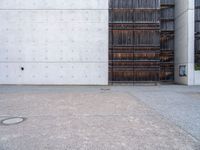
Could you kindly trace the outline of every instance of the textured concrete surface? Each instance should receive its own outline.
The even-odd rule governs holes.
[[[152,108],[157,112],[190,134],[194,137],[200,140],[200,86],[188,86],[190,87],[185,86],[171,85],[169,86],[158,86],[134,87],[131,89],[130,87],[124,88],[116,87],[116,91],[121,91],[128,92],[135,96],[141,101]]]
[[[190,85],[196,85],[199,83],[195,83],[194,57],[194,53],[195,30],[194,31],[195,23],[194,17],[195,15],[194,4],[194,0],[175,0],[175,49],[175,79],[176,83]],[[179,68],[182,64],[186,66],[186,75],[188,76],[182,77],[179,74]]]
[[[200,85],[200,71],[195,71],[195,83],[196,85]]]
[[[14,84],[59,85],[108,85],[108,11],[108,0],[25,0],[0,0],[0,65],[0,84]]]
[[[159,114],[158,107],[155,110],[151,109],[157,105],[152,100],[155,92],[165,95],[161,91],[165,89],[171,91],[178,88],[172,86],[166,87],[128,87],[124,86],[104,87],[75,87],[71,86],[65,87],[52,87],[8,86],[0,86],[0,120],[10,117],[16,116],[27,117],[26,121],[20,124],[11,126],[6,126],[0,125],[0,150],[75,150],[83,149],[99,150],[103,149],[108,150],[130,150],[134,149],[167,150],[179,149],[184,150],[200,150],[199,141],[195,137],[175,124],[170,120],[165,118],[163,114]],[[191,97],[199,97],[198,93],[194,95],[200,88],[181,90],[185,88],[180,87],[180,91],[177,90],[173,91],[183,93],[186,91],[192,92]],[[153,103],[150,108],[146,100],[147,95],[149,95],[149,100]],[[164,100],[157,95],[154,96],[161,101]],[[163,106],[160,103],[160,110]],[[144,94],[143,98],[140,93]]]

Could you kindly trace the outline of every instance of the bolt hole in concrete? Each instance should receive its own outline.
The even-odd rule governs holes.
[[[1,120],[1,124],[6,126],[19,124],[25,121],[26,119],[27,118],[19,117],[10,117],[12,118],[8,118]]]

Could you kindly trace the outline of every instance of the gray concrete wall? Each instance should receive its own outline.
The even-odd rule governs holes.
[[[194,7],[194,0],[176,0],[175,19],[175,81],[180,84],[193,85],[195,84],[194,63],[194,12],[195,14]],[[180,65],[185,65],[186,67],[186,72],[187,76],[183,77],[179,77],[179,69]]]
[[[200,85],[200,71],[195,71],[195,85]]]
[[[0,60],[0,84],[69,84],[102,85],[108,84],[108,0],[24,0],[1,0],[0,3]],[[25,70],[21,70],[22,66]]]

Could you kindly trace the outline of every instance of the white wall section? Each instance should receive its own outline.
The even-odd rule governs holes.
[[[108,84],[108,0],[27,0],[1,0],[0,3],[0,65],[0,84],[69,84],[100,85],[104,85]]]
[[[176,5],[175,14],[175,82],[180,83],[178,84],[194,85],[195,81],[194,82],[195,77],[194,64],[194,22],[195,24],[194,17],[194,0],[176,0],[175,7]],[[179,68],[182,64],[186,66],[186,72],[187,76],[183,77],[182,78],[179,74]]]
[[[195,71],[195,85],[200,85],[200,71]]]
[[[64,9],[80,9],[92,9],[97,10],[99,9],[104,10],[102,9],[108,10],[108,0],[1,0],[0,3],[0,9],[43,9]]]

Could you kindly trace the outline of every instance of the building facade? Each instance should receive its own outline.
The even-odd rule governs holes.
[[[0,84],[63,85],[106,85],[110,83],[164,82],[184,84],[189,85],[200,85],[200,72],[198,71],[200,62],[200,46],[199,37],[200,25],[199,21],[200,15],[200,0],[99,0],[25,0],[8,0],[0,2]]]

